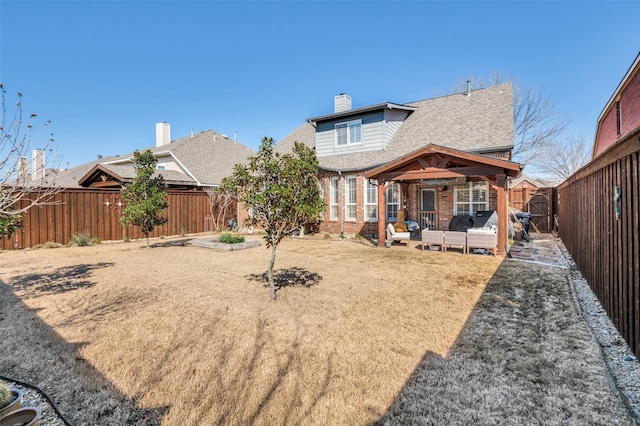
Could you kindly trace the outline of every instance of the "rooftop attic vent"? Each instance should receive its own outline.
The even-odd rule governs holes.
[[[352,108],[352,102],[351,97],[344,93],[339,94],[341,95],[335,96],[334,101],[334,112],[336,113],[351,110]]]
[[[170,125],[165,122],[156,123],[156,148],[164,145],[169,145],[171,140],[170,139]]]

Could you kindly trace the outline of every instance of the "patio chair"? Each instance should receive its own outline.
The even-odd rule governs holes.
[[[497,252],[497,234],[495,230],[491,229],[473,228],[467,229],[467,254],[471,248],[480,248],[490,250],[494,256]]]
[[[424,250],[425,245],[439,245],[443,251],[445,251],[444,247],[445,241],[444,236],[444,232],[442,231],[431,230],[427,229],[423,229],[422,232],[421,245],[422,243],[422,250]]]
[[[460,231],[450,231],[446,230],[448,231],[444,231],[444,238],[443,251],[446,251],[448,247],[452,247],[453,246],[457,247],[461,247],[464,253],[466,253],[467,241],[467,233]]]
[[[410,241],[410,232],[396,232],[394,227],[393,224],[389,223],[387,227],[387,240],[390,241],[399,241],[406,240],[407,242],[407,247],[409,247]]]

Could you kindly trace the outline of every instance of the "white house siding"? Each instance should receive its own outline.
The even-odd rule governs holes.
[[[408,115],[409,115],[410,111],[394,109],[385,111],[384,128],[383,148],[385,148]]]
[[[184,171],[175,161],[172,157],[162,157],[158,159],[158,166],[164,166],[164,169],[167,170],[177,171],[183,173],[184,173]]]
[[[384,114],[382,110],[375,112],[333,120],[317,124],[316,133],[316,155],[320,157],[338,154],[361,152],[379,150],[383,148],[382,144],[384,132]],[[337,147],[335,143],[334,128],[336,123],[352,121],[353,120],[362,119],[362,140],[359,144]]]

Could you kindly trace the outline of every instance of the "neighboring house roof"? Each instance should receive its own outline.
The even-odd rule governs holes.
[[[545,187],[546,185],[531,177],[524,175],[514,179],[509,180],[509,188],[514,188],[521,183],[526,181],[530,184],[539,188]]]
[[[332,155],[319,158],[319,167],[326,170],[348,171],[353,170],[366,170],[389,162],[429,144],[437,145],[467,152],[482,153],[512,150],[514,141],[513,120],[513,97],[511,83],[472,91],[468,94],[462,93],[408,103],[403,106],[417,108],[405,120],[384,150]],[[284,152],[293,146],[293,141],[299,141],[310,147],[315,146],[315,133],[310,123],[305,123],[281,141],[276,148],[279,152]],[[324,120],[337,114],[331,114],[314,118]]]
[[[107,187],[118,187],[123,183],[129,183],[136,177],[135,168],[127,164],[97,164],[83,177],[78,182],[80,186]],[[193,179],[180,172],[172,170],[160,170],[158,169],[154,172],[163,177],[166,184],[170,187],[195,187],[198,183]]]
[[[178,139],[169,144],[140,149],[140,151],[149,149],[158,156],[160,162],[167,160],[172,161],[179,165],[184,174],[177,171],[167,170],[161,171],[167,183],[176,182],[194,182],[199,186],[208,186],[219,185],[223,178],[232,174],[234,166],[239,163],[246,163],[249,156],[253,155],[255,151],[212,130],[207,130],[194,135]],[[50,184],[57,186],[72,188],[80,186],[79,181],[85,177],[96,165],[101,164],[112,172],[122,177],[130,177],[134,173],[133,152],[122,156],[112,156],[99,159],[65,170],[57,171],[51,174]]]

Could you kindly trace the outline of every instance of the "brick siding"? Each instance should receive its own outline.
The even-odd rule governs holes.
[[[595,155],[597,156],[618,140],[622,138],[640,125],[640,77],[639,66],[619,94],[618,98],[614,99],[599,124],[599,128],[596,137]],[[616,101],[620,101],[621,121],[621,131],[619,135],[617,132]]]

